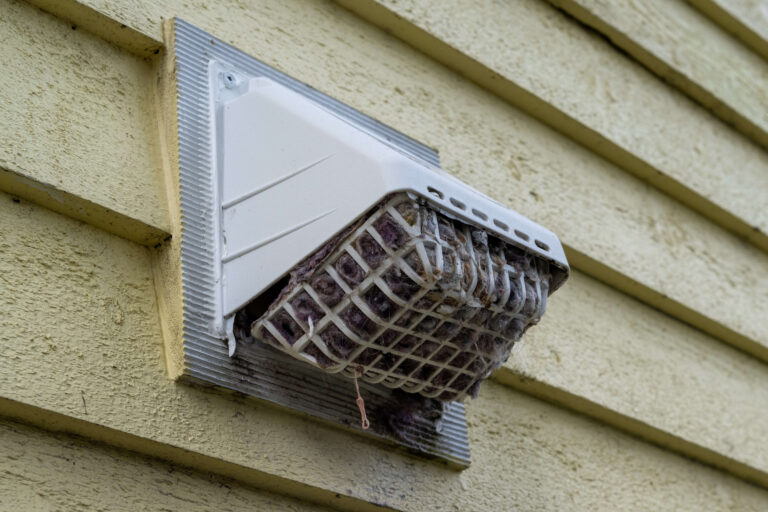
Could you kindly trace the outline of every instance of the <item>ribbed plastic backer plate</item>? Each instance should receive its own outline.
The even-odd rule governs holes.
[[[184,294],[184,349],[187,380],[217,385],[359,430],[360,420],[354,388],[348,378],[323,372],[266,346],[251,346],[246,354],[228,357],[226,342],[211,333],[216,311],[215,303],[217,264],[214,241],[217,234],[216,168],[209,69],[211,62],[221,63],[246,76],[265,76],[304,95],[405,153],[434,165],[439,165],[437,154],[432,150],[241,52],[182,20],[176,19],[174,23],[178,92],[179,149],[182,221],[182,267]],[[368,434],[424,455],[440,458],[460,467],[468,467],[470,460],[464,405],[457,402],[446,404],[440,420],[422,409],[418,400],[409,403],[402,395],[383,386],[360,383],[372,425]]]

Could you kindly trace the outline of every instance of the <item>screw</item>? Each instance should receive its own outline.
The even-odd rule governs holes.
[[[234,88],[237,84],[237,78],[232,72],[228,72],[223,75],[225,87],[229,89],[230,89]]]

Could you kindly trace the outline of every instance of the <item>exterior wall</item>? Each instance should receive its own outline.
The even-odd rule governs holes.
[[[760,24],[744,22],[745,1],[670,3],[669,11],[612,10],[592,1],[451,2],[347,0],[109,2],[102,0],[1,0],[2,68],[0,75],[0,305],[0,454],[0,509],[183,509],[363,510],[764,510],[768,504],[768,314],[768,199],[765,98],[758,87],[767,64],[756,52]],[[180,304],[178,250],[179,221],[173,152],[173,64],[167,57],[162,20],[179,16],[287,73],[438,149],[446,170],[561,235],[574,268],[572,279],[551,299],[549,312],[468,407],[473,464],[462,472],[397,451],[357,434],[249,399],[177,383]],[[665,38],[672,22],[684,27],[685,59],[676,59],[678,44]],[[696,51],[696,37],[706,38],[708,51]],[[612,45],[581,22],[611,37]]]
[[[66,435],[52,433],[17,423],[2,421],[0,425],[0,449],[2,464],[2,477],[0,481],[1,511],[37,510],[42,511],[81,510],[142,510],[229,511],[246,510],[300,512],[330,510],[325,508],[251,488],[231,479],[221,478],[214,474],[194,471],[153,458],[139,455]]]

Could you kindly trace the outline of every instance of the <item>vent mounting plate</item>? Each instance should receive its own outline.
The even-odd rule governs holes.
[[[411,165],[437,169],[440,161],[434,151],[339,102],[293,79],[182,20],[174,19],[174,54],[177,72],[177,99],[182,225],[182,260],[185,381],[226,388],[340,425],[362,433],[354,388],[346,377],[327,374],[266,346],[230,357],[226,333],[231,313],[255,294],[241,287],[224,266],[239,259],[238,252],[249,247],[238,247],[230,237],[239,229],[248,230],[248,223],[239,225],[236,218],[225,218],[224,206],[238,200],[244,205],[248,199],[240,196],[254,192],[248,185],[224,184],[221,173],[225,160],[222,151],[222,105],[268,80],[304,97],[349,127],[366,133]],[[362,382],[360,388],[366,400],[371,426],[365,435],[415,454],[442,460],[457,468],[468,467],[470,460],[464,404],[456,402],[446,403],[439,419],[414,414],[405,422],[396,413],[402,405],[402,397],[392,390]],[[315,160],[297,164],[298,172],[305,166],[321,168],[323,163]],[[266,218],[258,218],[257,222],[278,221],[274,212]],[[248,275],[259,275],[259,267],[246,268]],[[225,299],[223,278],[232,285]],[[260,286],[269,284],[267,280],[257,277]],[[291,267],[288,261],[279,264]]]
[[[567,278],[569,268],[561,244],[553,233],[463,184],[440,169],[438,155],[433,150],[245,54],[180,19],[174,20],[182,225],[182,259],[185,379],[220,386],[361,431],[354,387],[347,377],[324,372],[260,343],[239,351],[232,329],[236,313],[284,277],[288,272],[387,196],[402,192],[424,198],[446,215],[490,233],[501,240],[549,262],[553,272],[552,291]],[[457,402],[444,403],[425,398],[408,398],[405,393],[379,385],[361,383],[372,425],[366,434],[423,455],[439,458],[460,468],[470,465],[464,404]]]

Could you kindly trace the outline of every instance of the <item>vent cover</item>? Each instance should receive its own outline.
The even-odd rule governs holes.
[[[560,242],[553,233],[483,195],[441,170],[430,161],[425,161],[390,143],[393,138],[364,130],[338,113],[265,76],[252,79],[215,62],[211,68],[218,132],[220,204],[221,318],[231,319],[235,312],[263,292],[308,256],[390,194],[406,191],[427,199],[443,212],[492,234],[510,244],[553,264],[558,273],[554,289],[566,277],[568,267]]]
[[[360,431],[354,388],[340,365],[337,374],[322,371],[259,342],[237,344],[234,334],[236,315],[283,281],[288,272],[386,198],[406,198],[459,224],[479,228],[518,251],[523,251],[549,266],[552,273],[551,289],[556,289],[568,276],[568,265],[557,236],[477,192],[440,170],[436,152],[266,65],[179,19],[174,19],[174,53],[177,67],[180,182],[181,188],[185,379],[228,388]],[[463,403],[435,400],[373,383],[370,377],[360,385],[372,424],[366,434],[465,468],[470,462]],[[435,383],[424,379],[414,385],[411,371],[400,387],[436,396],[448,391],[461,398],[467,390],[453,375],[440,391],[427,388]],[[445,372],[458,355],[442,361],[436,352],[427,356]],[[547,291],[537,288],[539,302],[532,303],[532,316],[542,308]],[[513,267],[504,279],[520,279],[525,291],[525,276]],[[395,365],[379,380],[391,386]],[[471,361],[451,371],[468,373]],[[319,317],[317,328],[325,327]]]

